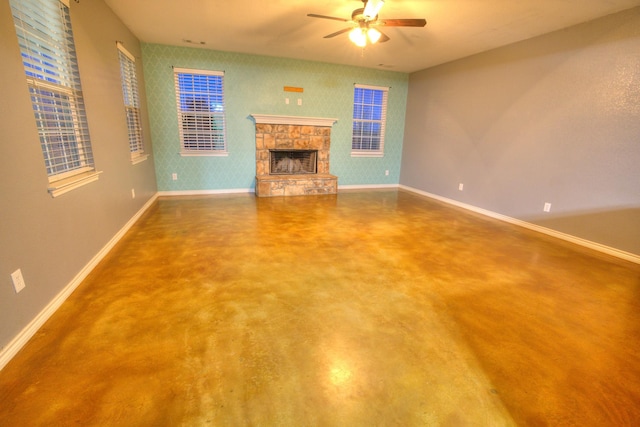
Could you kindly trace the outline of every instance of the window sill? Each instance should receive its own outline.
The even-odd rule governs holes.
[[[195,152],[183,151],[178,154],[183,157],[228,157],[228,154],[229,155],[227,151],[211,151]]]
[[[52,197],[57,197],[68,192],[97,180],[102,171],[89,171],[91,172],[86,172],[67,178],[50,183],[48,190]]]
[[[149,154],[142,154],[134,156],[131,157],[131,161],[132,165],[134,165],[138,164],[147,160],[149,156]]]
[[[363,151],[352,151],[351,153],[351,157],[378,157],[376,158],[384,157],[384,153],[380,151],[369,151],[371,152]]]

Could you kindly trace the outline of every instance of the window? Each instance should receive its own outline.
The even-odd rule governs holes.
[[[181,148],[181,155],[227,155],[227,150],[225,134],[225,111],[223,87],[224,77],[224,72],[180,69],[174,67],[174,74]]]
[[[144,152],[141,123],[139,94],[138,93],[138,85],[135,62],[134,56],[129,53],[119,41],[117,45],[119,55],[121,79],[126,117],[128,129],[129,146],[131,155],[131,159],[134,164],[146,160],[147,156]]]
[[[354,103],[352,133],[352,156],[382,157],[384,152],[384,139],[387,105],[388,92],[389,88],[381,87],[360,85],[356,84],[354,90]]]
[[[49,181],[49,190],[53,197],[97,179],[91,146],[69,13],[69,5],[58,0],[11,0],[10,2],[30,95]]]

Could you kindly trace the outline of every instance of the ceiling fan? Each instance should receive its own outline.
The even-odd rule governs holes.
[[[365,47],[368,43],[386,42],[391,39],[376,27],[423,27],[427,24],[425,19],[378,19],[378,15],[381,9],[384,4],[384,0],[362,0],[365,7],[354,10],[350,20],[342,18],[316,14],[308,14],[309,17],[335,20],[352,24],[352,26],[324,36],[324,38],[332,38],[341,34],[349,32],[350,40],[360,47]]]

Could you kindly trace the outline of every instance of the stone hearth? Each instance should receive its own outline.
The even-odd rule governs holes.
[[[278,116],[253,114],[256,124],[256,195],[260,197],[333,194],[337,193],[337,177],[329,173],[331,128],[336,119],[290,116]],[[317,174],[270,174],[270,150],[317,150]]]

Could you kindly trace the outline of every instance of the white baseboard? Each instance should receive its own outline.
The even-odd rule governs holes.
[[[211,190],[189,190],[167,191],[159,191],[157,195],[163,197],[172,196],[186,196],[209,195],[240,194],[251,193],[255,192],[255,188],[248,188],[246,189],[233,189]],[[339,185],[337,190],[353,190],[376,189],[397,189],[399,184],[375,184],[373,185]]]
[[[398,188],[421,195],[480,214],[516,225],[560,239],[585,247],[628,261],[635,263],[640,264],[640,256],[624,251],[571,235],[514,218],[510,217],[451,199],[440,196],[403,185],[399,185]]]
[[[251,188],[247,189],[235,189],[213,190],[190,190],[168,191],[159,191],[158,196],[166,197],[169,196],[186,196],[209,195],[239,194],[254,193],[256,189]],[[339,185],[337,190],[355,190],[378,189],[398,189],[398,184],[375,184],[373,185]]]
[[[371,189],[396,189],[398,188],[398,184],[375,184],[371,185],[338,185],[338,190],[350,190]]]
[[[0,352],[0,370],[2,370],[6,365],[22,348],[35,334],[39,329],[55,312],[81,283],[96,266],[109,252],[155,201],[159,195],[156,193],[144,205],[82,269],[65,287],[54,299],[50,301],[40,313],[15,337]]]
[[[234,189],[212,190],[191,190],[169,191],[159,191],[157,196],[184,196],[205,195],[228,194],[237,194],[254,193],[256,189],[250,188],[245,189]]]

